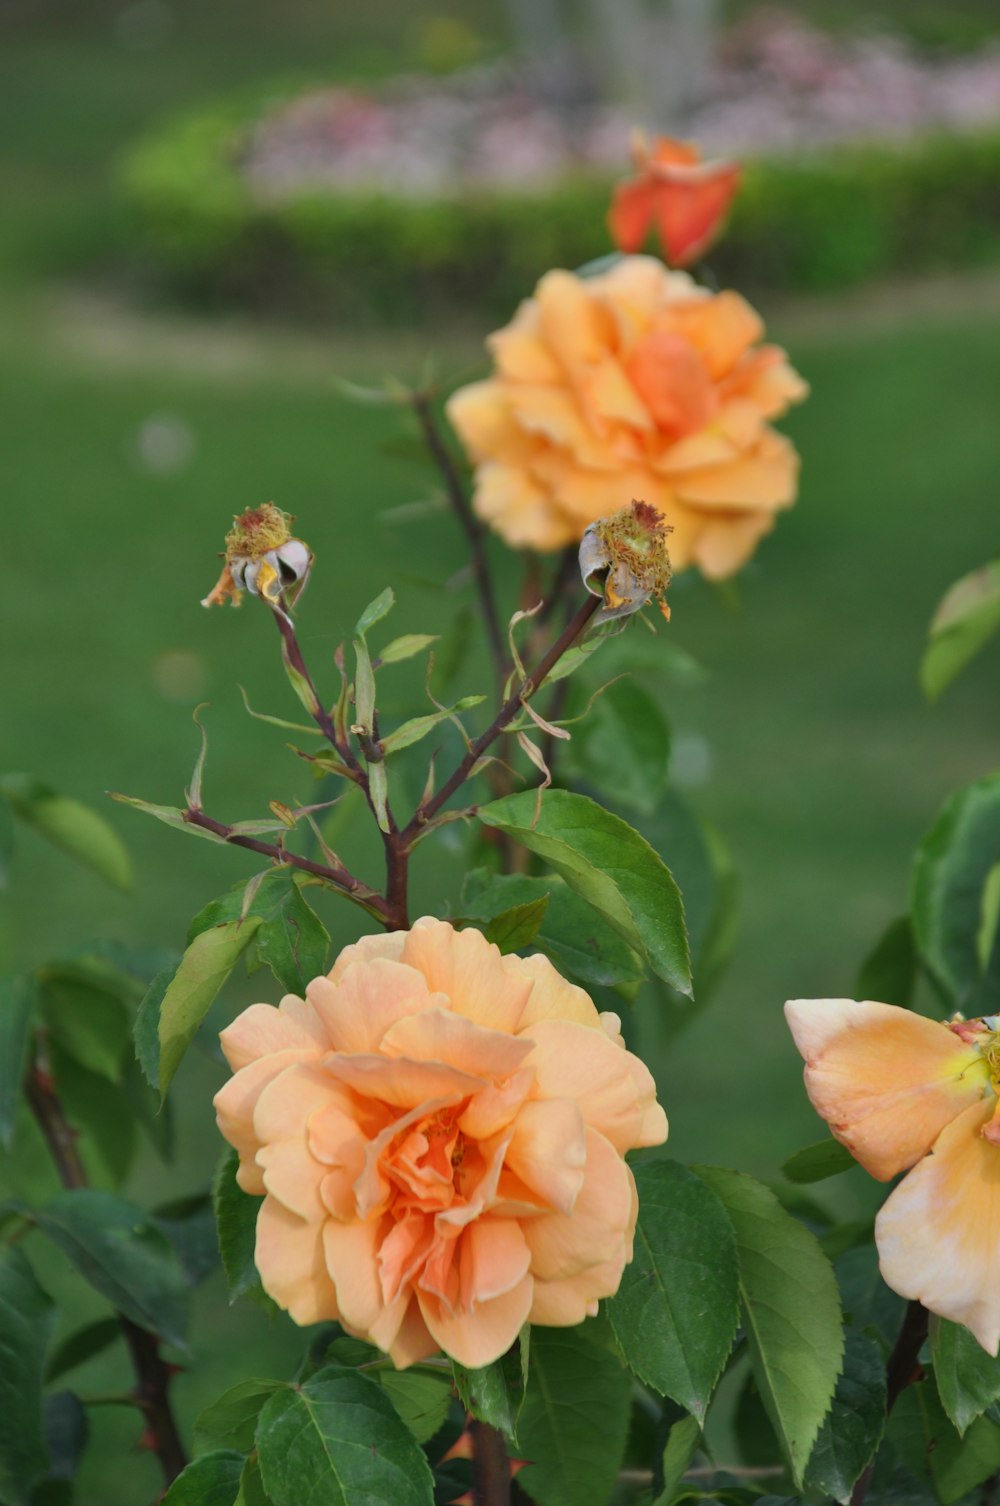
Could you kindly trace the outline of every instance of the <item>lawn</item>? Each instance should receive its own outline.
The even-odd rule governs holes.
[[[231,512],[271,497],[294,513],[319,559],[301,612],[302,638],[323,687],[333,689],[332,652],[367,600],[391,581],[399,598],[392,631],[437,631],[470,600],[460,537],[443,511],[406,521],[382,515],[428,496],[428,475],[384,450],[398,424],[394,411],[345,403],[332,378],[417,369],[413,338],[363,343],[227,324],[202,326],[52,291],[36,278],[105,235],[108,165],[129,134],[161,109],[300,63],[316,35],[316,9],[298,4],[278,39],[254,10],[229,49],[195,7],[177,6],[175,34],[156,55],[122,52],[106,12],[88,28],[26,32],[0,65],[0,181],[13,208],[0,235],[0,389],[4,401],[6,651],[0,663],[0,766],[25,769],[106,810],[135,856],[135,894],[116,895],[25,834],[0,911],[0,956],[8,973],[105,938],[177,948],[191,914],[254,868],[241,854],[192,841],[103,800],[107,788],[170,803],[179,799],[197,750],[192,708],[207,700],[206,808],[227,820],[266,814],[267,800],[308,798],[309,772],[285,751],[283,733],[245,717],[238,684],[258,708],[298,719],[265,614],[250,602],[240,612],[200,610]],[[772,321],[814,390],[787,426],[803,454],[802,497],[741,581],[738,606],[693,580],[676,583],[670,636],[708,671],[699,685],[662,680],[659,692],[674,729],[677,776],[732,849],[743,883],[743,926],[728,976],[708,1009],[666,1048],[641,1004],[642,1036],[659,1078],[677,1157],[733,1164],[764,1176],[820,1128],[805,1100],[779,1009],[786,996],[851,993],[858,962],[884,925],[905,906],[910,853],[948,791],[996,764],[995,651],[933,710],[922,702],[915,674],[930,611],[949,581],[996,549],[1000,316],[996,288],[983,283],[981,308],[973,291],[906,317],[873,297],[808,316],[779,310]],[[244,1307],[228,1312],[215,1281],[205,1289],[194,1326],[198,1367],[176,1390],[185,1425],[231,1378],[284,1366],[298,1344],[288,1326]],[[178,1078],[180,1149],[172,1169],[144,1158],[127,1188],[143,1203],[204,1187],[217,1157],[209,1098],[222,1073],[206,1042]],[[94,1442],[81,1498],[125,1506],[154,1494],[155,1470],[146,1457],[119,1463],[135,1432],[133,1417],[112,1406],[93,1411]],[[390,5],[367,7],[369,34],[329,31],[338,64],[384,66]],[[420,859],[416,889],[428,911],[456,901],[463,865],[461,844]],[[442,336],[445,369],[465,373],[479,358],[478,333]],[[847,1213],[870,1208],[874,1191],[854,1172],[825,1193]],[[455,693],[487,687],[486,656],[474,645],[456,674]],[[320,897],[335,946],[355,936],[359,913]],[[80,1318],[97,1306],[52,1262],[42,1269]],[[360,828],[342,831],[344,857],[375,875],[375,853]],[[81,1391],[114,1391],[125,1377],[102,1361],[79,1373]],[[401,668],[393,683],[396,710],[420,701],[421,684]],[[496,550],[507,606],[514,604],[519,568]],[[249,997],[259,979],[222,997],[223,1018]]]

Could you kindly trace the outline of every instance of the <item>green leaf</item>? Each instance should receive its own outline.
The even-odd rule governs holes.
[[[34,980],[27,976],[0,980],[0,1146],[9,1151],[12,1142],[16,1113],[21,1096],[28,1063],[31,1019],[35,996]]]
[[[199,933],[187,948],[176,970],[167,981],[163,973],[154,980],[139,1008],[135,1031],[137,1055],[152,1085],[159,1088],[162,1101],[190,1042],[226,980],[262,925],[261,917],[251,915],[240,921],[230,921]],[[158,1017],[154,1035],[151,1022]]]
[[[969,1013],[989,1013],[989,1008],[966,1010],[966,1005],[977,1000],[983,973],[978,944],[985,888],[1000,851],[1000,772],[976,781],[955,793],[946,803],[917,852],[911,882],[911,913],[916,942],[923,960],[953,1007]]]
[[[981,1417],[970,1425],[962,1437],[952,1425],[941,1404],[933,1377],[929,1373],[924,1378],[911,1383],[898,1398],[888,1423],[888,1437],[909,1468],[919,1475],[931,1476],[937,1496],[944,1506],[950,1506],[1000,1469],[1000,1429],[986,1417]]]
[[[470,1369],[452,1361],[452,1371],[457,1391],[465,1409],[475,1418],[500,1430],[511,1443],[516,1439],[518,1418],[524,1403],[529,1369],[530,1331],[525,1326],[514,1346],[502,1357],[488,1366]]]
[[[220,1259],[212,1197],[206,1192],[171,1201],[154,1209],[152,1215],[153,1223],[166,1237],[177,1254],[188,1286],[197,1286],[216,1271]]]
[[[388,777],[385,762],[377,761],[368,765],[369,791],[378,827],[384,832],[389,832],[388,805]]]
[[[1000,1360],[984,1351],[965,1327],[937,1317],[931,1317],[930,1334],[934,1374],[941,1403],[960,1436],[964,1435],[970,1425],[1000,1398]]]
[[[651,1506],[669,1506],[674,1499],[679,1485],[697,1450],[701,1436],[701,1426],[695,1418],[685,1415],[670,1427],[662,1455],[661,1466],[663,1487]]]
[[[224,1152],[218,1165],[213,1183],[213,1204],[215,1213],[220,1254],[229,1287],[230,1304],[243,1295],[263,1294],[254,1260],[257,1216],[261,1200],[244,1192],[235,1181],[239,1160],[237,1151],[229,1149]]]
[[[401,662],[411,659],[438,641],[439,635],[407,634],[396,638],[380,651],[378,658],[382,665]]]
[[[842,1173],[857,1164],[848,1149],[830,1136],[801,1149],[783,1163],[782,1172],[787,1179],[798,1184],[808,1184],[824,1180]]]
[[[110,884],[126,891],[132,887],[132,869],[129,854],[114,828],[99,814],[79,801],[59,794],[33,776],[22,774],[11,774],[0,778],[0,793],[5,795],[16,817],[32,827],[53,844],[97,873]]]
[[[274,1506],[265,1491],[257,1458],[253,1456],[246,1460],[240,1480],[239,1492],[232,1506]]]
[[[38,994],[40,1009],[50,1034],[72,1058],[90,1071],[114,1082],[120,1081],[130,1038],[130,1016],[119,992],[112,987],[103,987],[74,974],[73,970],[55,966],[41,970],[39,977]]]
[[[950,683],[1000,628],[1000,561],[993,560],[954,583],[940,602],[930,627],[929,640],[921,666],[921,682],[928,699],[935,701]]]
[[[48,1360],[45,1371],[45,1382],[50,1384],[68,1372],[101,1353],[121,1336],[121,1326],[116,1318],[104,1318],[88,1324],[67,1336],[54,1350]]]
[[[487,940],[498,946],[502,953],[508,954],[528,947],[537,937],[549,903],[549,893],[541,893],[537,897],[503,911],[482,923],[482,931]]]
[[[568,762],[585,779],[615,800],[647,816],[655,810],[667,780],[670,751],[670,729],[655,699],[630,676],[613,681],[593,703],[582,720],[573,726]],[[577,714],[586,702],[576,702],[572,710]]]
[[[65,1390],[46,1396],[43,1407],[43,1431],[49,1458],[48,1481],[71,1481],[76,1473],[88,1439],[88,1421],[82,1402],[73,1392]]]
[[[801,1486],[808,1458],[829,1407],[840,1370],[844,1342],[838,1290],[834,1274],[815,1237],[783,1209],[771,1191],[747,1175],[714,1167],[697,1167],[697,1172],[722,1200],[732,1222],[736,1238],[744,1321],[753,1371],[762,1400],[789,1461],[795,1484]]]
[[[593,907],[555,876],[537,878],[518,875],[495,876],[482,886],[467,881],[463,895],[463,908],[468,919],[487,926],[512,908],[547,899],[547,906],[534,943],[563,971],[586,986],[637,987],[646,975],[642,961]],[[477,875],[468,875],[473,882]]]
[[[643,1161],[634,1167],[639,1205],[633,1260],[626,1268],[617,1294],[607,1304],[607,1313],[627,1363],[641,1380],[671,1398],[703,1424],[711,1395],[724,1367],[739,1323],[740,1301],[736,1243],[729,1217],[718,1197],[703,1180],[674,1161]]]
[[[280,985],[288,992],[303,996],[308,982],[326,972],[329,935],[319,918],[304,898],[301,885],[291,867],[285,866],[265,871],[246,905],[248,885],[242,883],[205,907],[192,921],[188,935],[189,942],[210,928],[239,920],[243,914],[262,920],[255,942],[258,956],[268,965]]]
[[[391,587],[387,587],[372,601],[368,604],[357,621],[354,630],[354,636],[363,639],[368,631],[387,616],[395,604],[395,596]]]
[[[886,1415],[886,1376],[883,1356],[877,1344],[859,1333],[847,1331],[843,1372],[838,1380],[831,1408],[821,1427],[806,1470],[806,1486],[848,1505],[855,1482],[874,1456],[882,1437]]]
[[[354,643],[356,662],[355,687],[355,708],[357,724],[370,735],[373,731],[376,697],[375,679],[370,656],[365,640],[359,636]]]
[[[443,722],[464,711],[479,705],[487,698],[482,695],[469,695],[459,699],[453,706],[410,719],[381,740],[386,756],[396,753],[417,743]]]
[[[446,1372],[434,1373],[412,1369],[402,1373],[387,1369],[372,1372],[371,1378],[379,1384],[392,1402],[399,1416],[419,1444],[424,1444],[437,1433],[447,1419],[452,1397],[451,1377]]]
[[[72,1127],[80,1133],[79,1148],[90,1180],[100,1185],[119,1186],[132,1166],[137,1140],[137,1127],[125,1094],[104,1076],[83,1066],[65,1051],[57,1041],[51,1041],[49,1049],[57,1093]]]
[[[889,1289],[881,1278],[876,1250],[870,1239],[865,1244],[851,1248],[836,1258],[835,1269],[846,1319],[857,1329],[875,1334],[887,1350],[891,1349],[900,1329],[904,1310],[904,1300]]]
[[[245,1461],[243,1455],[232,1450],[220,1450],[205,1455],[188,1464],[161,1499],[160,1506],[235,1506]]]
[[[200,1412],[193,1426],[197,1450],[213,1448],[233,1448],[245,1454],[253,1449],[257,1420],[264,1404],[275,1392],[285,1388],[286,1382],[268,1379],[250,1379],[237,1384]]]
[[[136,809],[174,828],[215,843],[224,843],[225,839],[216,833],[191,823],[185,819],[185,813],[179,808],[155,804],[136,797],[130,797],[119,792],[109,791],[109,798]]]
[[[918,962],[912,926],[908,916],[902,916],[891,922],[863,962],[857,978],[855,996],[860,1000],[870,1000],[892,1003],[902,1007],[910,1007],[915,993],[918,974]]]
[[[171,1343],[183,1348],[186,1322],[186,1293],[182,1267],[169,1243],[142,1209],[112,1194],[92,1189],[65,1190],[33,1214],[37,1227],[55,1243],[86,1281],[122,1314]]]
[[[48,1471],[49,1461],[43,1431],[42,1404],[42,1377],[45,1353],[56,1312],[51,1300],[38,1284],[27,1260],[17,1247],[9,1247],[0,1253],[0,1496],[8,1506],[29,1506],[32,1485]]]
[[[432,1476],[422,1451],[396,1412],[384,1390],[359,1372],[328,1366],[299,1387],[285,1389],[268,1399],[260,1415],[255,1438],[264,1487],[276,1506],[302,1506],[307,1500],[328,1506],[417,1506],[433,1506]]]
[[[531,790],[494,801],[478,810],[479,819],[489,826],[505,830],[559,873],[573,889],[598,910],[628,943],[647,959],[652,970],[683,994],[692,993],[690,961],[682,901],[675,882],[659,855],[633,828],[586,797],[556,789],[544,792],[539,819],[535,824],[536,791]]]
[[[613,1351],[592,1335],[592,1324],[569,1329],[539,1327],[532,1330],[531,1356],[525,1402],[517,1425],[520,1455],[532,1462],[517,1476],[530,1498],[541,1506],[605,1506],[613,1492],[626,1445],[631,1400],[628,1376]]]

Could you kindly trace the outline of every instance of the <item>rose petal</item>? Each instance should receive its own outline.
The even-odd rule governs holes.
[[[323,1252],[323,1226],[306,1222],[289,1211],[273,1197],[267,1196],[261,1205],[256,1228],[255,1263],[265,1289],[277,1304],[288,1312],[295,1322],[304,1325],[340,1318],[335,1290],[327,1272]]]
[[[525,1220],[524,1233],[532,1254],[532,1273],[544,1280],[550,1281],[575,1275],[593,1265],[615,1260],[630,1239],[635,1217],[632,1181],[626,1165],[608,1141],[594,1130],[587,1129],[587,1163],[583,1183],[571,1215],[555,1213]]]

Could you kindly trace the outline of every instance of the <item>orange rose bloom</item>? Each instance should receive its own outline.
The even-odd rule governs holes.
[[[640,499],[656,507],[673,529],[669,549],[675,570],[695,563],[708,577],[722,578],[739,569],[774,523],[776,512],[795,501],[799,460],[792,444],[769,425],[809,390],[777,347],[758,344],[764,329],[756,312],[735,292],[713,294],[652,258],[632,255],[592,278],[555,270],[541,279],[534,297],[522,303],[511,324],[488,339],[497,367],[493,378],[461,388],[448,401],[448,415],[476,466],[474,507],[510,545],[548,551],[576,542],[590,523]]]
[[[330,974],[309,984],[306,1000],[286,995],[279,1008],[254,1004],[221,1034],[223,1049],[235,1074],[214,1099],[221,1131],[240,1154],[239,1185],[264,1197],[257,1221],[256,1262],[265,1290],[302,1325],[332,1318],[389,1353],[401,1368],[441,1349],[468,1367],[487,1365],[509,1349],[524,1322],[575,1326],[616,1290],[631,1251],[637,1206],[626,1150],[663,1142],[668,1128],[648,1069],[624,1048],[616,1015],[599,1014],[587,994],[562,978],[545,957],[504,956],[478,932],[424,918],[409,931],[362,939],[342,952]]]
[[[740,184],[740,167],[725,161],[704,162],[696,145],[665,137],[655,137],[651,145],[641,133],[636,134],[631,148],[637,176],[616,187],[608,220],[612,238],[620,251],[631,253],[640,250],[653,224],[657,227],[667,263],[682,268],[697,260],[716,237]]]
[[[892,1290],[969,1329],[983,1348],[996,1355],[1000,1340],[1000,1017],[937,1022],[892,1005],[844,1000],[795,1000],[784,1007],[797,1046],[806,1061],[805,1082],[810,1099],[836,1137],[875,1178],[885,1181],[910,1170],[882,1207],[874,1225],[882,1276]]]

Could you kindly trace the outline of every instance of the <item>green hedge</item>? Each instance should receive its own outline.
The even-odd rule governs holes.
[[[467,312],[503,320],[548,267],[578,265],[609,250],[604,223],[611,183],[595,177],[569,179],[548,193],[466,193],[448,199],[406,200],[378,195],[307,193],[274,205],[255,201],[236,169],[247,112],[225,109],[180,120],[138,143],[123,164],[120,188],[141,232],[140,242],[152,274],[189,298],[350,319],[429,319]],[[721,282],[749,291],[831,290],[890,275],[954,269],[1000,260],[1000,132],[986,135],[933,137],[905,148],[869,147],[749,165],[727,237],[711,255],[712,274]]]

